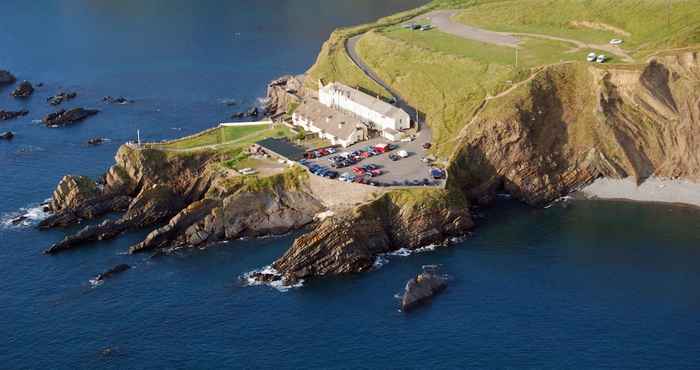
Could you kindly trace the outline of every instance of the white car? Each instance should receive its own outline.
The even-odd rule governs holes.
[[[602,54],[597,56],[596,61],[598,63],[605,63],[607,61],[607,57],[604,55]]]
[[[623,43],[624,41],[620,39],[613,39],[609,41],[609,44],[614,45],[619,45]]]
[[[407,158],[409,155],[409,153],[408,152],[404,150],[401,150],[396,153],[399,157],[403,158]]]
[[[588,54],[586,59],[587,59],[588,62],[592,62],[596,61],[597,55],[594,53],[592,52]]]

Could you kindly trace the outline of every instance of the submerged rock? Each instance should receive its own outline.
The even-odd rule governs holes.
[[[110,104],[118,104],[122,105],[127,104],[134,103],[134,101],[126,98],[124,97],[117,97],[107,96],[103,98],[103,102]]]
[[[94,146],[102,144],[106,141],[105,140],[104,138],[96,137],[98,138],[93,138],[88,140],[87,143],[88,145],[92,145]]]
[[[246,112],[246,116],[251,117],[257,117],[259,114],[259,110],[257,107],[253,107]]]
[[[402,298],[401,305],[402,311],[406,312],[426,301],[447,287],[447,282],[445,278],[436,275],[432,272],[423,272],[416,277],[409,280],[405,287],[405,292]]]
[[[12,84],[16,82],[16,77],[11,73],[8,71],[4,70],[0,70],[0,86],[5,85]]]
[[[26,81],[22,81],[17,87],[11,94],[13,96],[19,98],[26,98],[32,95],[34,91],[34,88],[30,82]]]
[[[9,131],[5,132],[0,133],[0,139],[9,140],[11,140],[15,136],[13,132]]]
[[[100,281],[104,281],[105,279],[110,278],[117,274],[124,272],[130,269],[132,267],[126,264],[120,264],[104,272],[97,275],[94,280],[98,282]]]
[[[73,92],[61,92],[58,94],[48,98],[47,101],[49,104],[54,105],[54,106],[59,105],[65,101],[67,101],[73,99],[77,97],[77,93]]]
[[[0,110],[0,121],[14,119],[18,117],[25,116],[29,113],[29,112],[30,111],[22,109],[24,110],[14,111],[8,111]]]
[[[81,121],[89,117],[97,114],[100,111],[98,110],[79,108],[75,108],[70,110],[61,110],[57,112],[50,114],[43,118],[43,123],[50,127],[63,126],[77,122]]]

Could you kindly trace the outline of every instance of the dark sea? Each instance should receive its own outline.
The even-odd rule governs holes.
[[[29,109],[29,116],[0,123],[0,131],[12,130],[18,136],[10,142],[0,140],[0,369],[418,368],[640,369],[700,369],[700,210],[685,207],[621,202],[564,201],[546,209],[533,209],[504,199],[483,212],[471,237],[451,247],[405,257],[388,256],[383,267],[366,274],[306,282],[304,287],[283,292],[267,286],[243,287],[238,276],[268,264],[283,253],[295,236],[232,242],[213,248],[154,259],[123,254],[128,246],[142,239],[147,231],[129,233],[119,239],[51,257],[40,252],[64,236],[65,230],[39,232],[33,220],[24,225],[9,225],[8,219],[28,212],[34,221],[43,215],[36,206],[48,197],[63,174],[100,175],[109,167],[119,144],[135,138],[137,128],[144,140],[163,140],[190,134],[227,120],[228,115],[258,103],[268,81],[284,74],[302,73],[313,63],[322,43],[336,27],[356,24],[420,5],[421,0],[268,0],[262,1],[164,0],[3,0],[0,9],[0,69],[10,69],[19,78],[45,84],[28,101],[10,99],[10,87],[0,90],[0,109]],[[423,266],[435,264],[452,277],[448,289],[427,305],[409,314],[399,313],[396,295]],[[36,121],[52,110],[45,99],[61,90],[77,91],[79,97],[63,106],[99,108],[102,113],[70,128],[48,129]],[[121,262],[135,267],[95,288],[88,279]],[[130,105],[105,105],[101,101],[107,94],[136,100]],[[95,136],[112,140],[102,146],[90,147],[85,142]],[[223,101],[238,100],[240,107],[228,107]]]

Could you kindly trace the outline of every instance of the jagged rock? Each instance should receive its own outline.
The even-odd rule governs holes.
[[[43,252],[46,254],[53,254],[72,249],[91,242],[103,240],[110,240],[124,232],[129,228],[129,224],[121,221],[106,220],[99,224],[91,226],[87,226],[75,234],[67,237],[61,241],[53,245],[48,249]]]
[[[240,119],[244,117],[245,116],[245,112],[239,112],[231,115],[231,118],[234,119]]]
[[[423,272],[416,277],[408,281],[405,287],[405,292],[402,298],[401,305],[402,311],[406,312],[429,299],[447,287],[447,280],[431,272]]]
[[[401,248],[414,249],[430,244],[442,243],[451,236],[463,235],[474,226],[469,213],[468,202],[462,197],[443,190],[431,190],[434,194],[408,202],[389,193],[348,213],[342,214],[327,218],[311,232],[298,238],[290,249],[279,259],[273,263],[272,267],[279,271],[287,283],[293,283],[308,277],[343,274],[366,271],[371,269],[376,258],[380,254]]]
[[[26,81],[22,81],[17,87],[11,94],[12,96],[20,98],[26,98],[32,95],[34,91],[34,88],[30,82]]]
[[[70,110],[61,110],[57,112],[49,114],[41,120],[48,126],[51,127],[63,126],[78,122],[83,120],[100,112],[98,110],[79,108],[75,108]]]
[[[105,142],[105,139],[100,137],[96,137],[98,138],[93,138],[88,140],[87,143],[88,145],[92,145],[94,146],[102,144]]]
[[[69,208],[63,209],[51,215],[39,223],[39,228],[44,230],[59,227],[66,227],[74,225],[86,220],[92,220],[112,212],[123,212],[127,210],[132,200],[130,196],[111,196],[104,195],[87,201],[74,208]]]
[[[101,195],[96,182],[88,177],[84,176],[79,176],[65,175],[59,182],[49,202],[49,207],[52,212],[58,212],[64,209],[76,208],[87,202],[96,198]]]
[[[24,110],[14,111],[8,111],[0,110],[0,121],[14,119],[18,117],[25,116],[29,113],[29,112],[30,111],[22,109]]]
[[[124,97],[117,97],[107,96],[103,98],[103,102],[110,104],[118,104],[122,105],[127,104],[134,103],[134,101],[126,98]]]
[[[110,278],[117,274],[122,273],[130,269],[132,267],[126,264],[119,264],[114,267],[104,272],[97,275],[94,280],[95,282],[103,281],[108,278]]]
[[[9,131],[5,132],[0,133],[0,139],[9,140],[13,139],[15,135],[14,134],[13,132]]]
[[[256,107],[252,107],[247,111],[245,115],[249,117],[257,117],[259,114],[259,109]]]
[[[73,92],[60,92],[60,93],[51,97],[47,98],[47,102],[51,105],[55,106],[59,105],[65,101],[71,100],[77,97],[77,93]]]
[[[10,222],[13,225],[18,225],[29,219],[28,216],[24,215],[22,215],[11,219]]]
[[[16,79],[14,75],[8,71],[4,70],[0,70],[0,86],[5,85],[12,84],[16,82]]]
[[[304,76],[284,76],[272,82],[268,85],[266,96],[266,110],[270,116],[275,116],[281,114],[286,113],[290,107],[300,102],[302,96],[306,95],[306,93],[303,82]]]

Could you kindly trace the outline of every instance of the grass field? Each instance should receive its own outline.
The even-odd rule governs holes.
[[[456,135],[484,98],[489,94],[494,95],[508,87],[505,81],[511,80],[517,76],[518,71],[509,65],[485,62],[480,60],[446,53],[437,53],[432,50],[416,46],[384,35],[378,32],[368,32],[359,42],[357,46],[358,52],[366,62],[375,69],[380,76],[397,89],[409,103],[427,116],[428,122],[432,129],[437,152],[441,155],[449,155],[451,148],[443,145]]]
[[[564,37],[591,43],[606,43],[612,38],[620,38],[626,40],[622,47],[637,56],[642,56],[658,49],[680,47],[700,43],[700,3],[696,0],[525,0],[482,0],[455,2],[457,6],[466,8],[455,18],[460,22],[496,31],[534,33]]]

